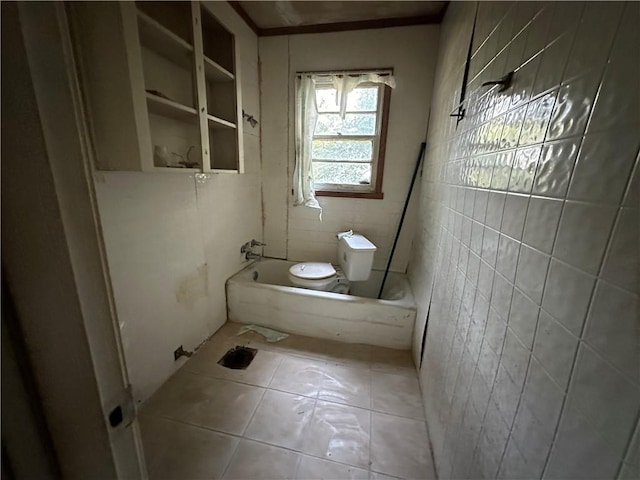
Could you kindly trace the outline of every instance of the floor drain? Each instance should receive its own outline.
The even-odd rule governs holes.
[[[252,362],[257,352],[257,349],[239,346],[236,346],[225,353],[225,354],[218,362],[218,364],[231,369],[246,369]]]

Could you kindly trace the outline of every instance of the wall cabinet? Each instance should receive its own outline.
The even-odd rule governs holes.
[[[76,52],[94,144],[97,169],[154,172],[180,172],[243,173],[242,124],[241,98],[237,52],[234,35],[201,2],[151,2],[71,2],[69,6]]]

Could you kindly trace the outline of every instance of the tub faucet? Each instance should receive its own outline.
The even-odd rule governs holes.
[[[241,253],[245,253],[245,260],[259,260],[263,257],[261,254],[253,253],[252,250],[253,247],[262,247],[267,245],[254,239],[245,243],[241,248]]]
[[[241,249],[241,253],[246,253],[251,252],[253,247],[259,246],[261,247],[266,246],[266,243],[263,243],[258,241],[254,239],[251,240],[242,245]]]
[[[261,254],[254,253],[250,251],[245,252],[245,256],[246,260],[259,260],[263,257],[262,256]]]

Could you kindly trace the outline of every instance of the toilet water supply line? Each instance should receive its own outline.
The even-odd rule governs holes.
[[[417,175],[421,163],[424,156],[426,146],[426,142],[422,142],[411,181],[408,193],[405,202],[392,248],[389,257],[380,288],[377,298],[380,299],[385,285],[386,280],[401,231],[410,200]]]

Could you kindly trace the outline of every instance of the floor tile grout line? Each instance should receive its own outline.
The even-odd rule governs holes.
[[[631,430],[627,444],[625,447],[614,478],[617,480],[623,480],[622,475],[625,464],[628,464],[627,459],[630,455],[633,443],[634,437],[640,429],[640,411],[636,415],[636,420],[632,423],[636,426]]]
[[[229,457],[228,461],[227,461],[225,466],[220,477],[221,479],[225,478],[225,476],[229,468],[233,461],[240,446],[241,440],[242,439],[239,439],[233,450],[232,454]]]
[[[264,389],[263,395],[257,405],[242,433],[239,434],[217,429],[199,424],[173,418],[168,416],[156,414],[145,414],[146,417],[153,417],[209,431],[219,434],[237,438],[249,440],[279,448],[282,448],[328,461],[351,466],[357,468],[362,468],[362,465],[354,465],[329,459],[325,457],[321,457],[299,450],[271,443],[246,436],[246,431],[261,404],[267,389]],[[369,451],[369,462],[371,462],[371,446],[373,430],[372,426],[373,418],[373,414],[376,413],[426,424],[426,420],[381,411],[337,403],[335,402],[325,401],[326,403],[368,411],[370,422]],[[314,400],[314,406],[311,419],[314,415],[318,400]],[[285,394],[290,392],[281,392]]]
[[[260,345],[251,342],[250,346],[273,354],[277,356],[275,368],[267,380],[267,385],[252,383],[236,378],[230,378],[191,370],[187,367],[182,371],[188,376],[233,384],[251,388],[259,388],[263,390],[241,433],[233,433],[163,415],[153,414],[141,414],[141,416],[154,418],[197,429],[204,430],[229,438],[237,438],[238,442],[230,453],[221,474],[225,475],[237,454],[240,441],[246,440],[293,452],[299,456],[295,472],[299,470],[303,455],[309,457],[352,468],[362,469],[371,475],[372,425],[373,414],[377,413],[397,418],[426,424],[425,419],[401,415],[373,409],[372,383],[375,373],[405,379],[410,378],[417,380],[417,372],[414,368],[406,368],[391,360],[388,363],[377,361],[377,368],[373,367],[375,355],[370,355],[366,364],[361,361],[351,362],[326,356],[322,359],[297,355],[285,351],[262,349]],[[314,404],[311,416],[312,420],[316,413],[316,408],[319,401],[342,407],[354,408],[365,411],[369,421],[368,456],[368,465],[355,465],[315,454],[247,437],[246,433],[250,425],[254,420],[258,410],[264,401],[267,390],[314,399]],[[322,366],[322,379],[319,390],[311,397],[272,388],[270,385],[286,358],[298,360],[302,358],[310,362],[317,363]],[[341,403],[328,400],[320,399],[321,387],[331,370],[334,366],[351,370],[364,376],[368,381],[369,392],[367,406],[357,405],[352,405],[353,402]],[[222,337],[222,343],[237,343],[233,337]],[[175,372],[180,372],[182,367]]]
[[[298,457],[296,461],[296,466],[294,472],[294,477],[295,479],[299,478],[298,472],[299,472],[303,457],[302,455],[298,455]]]
[[[145,416],[183,425],[229,437],[235,438],[240,441],[244,440],[257,443],[264,445],[281,449],[303,456],[307,456],[326,461],[354,468],[365,469],[364,467],[334,460],[316,455],[312,453],[308,453],[302,450],[297,450],[293,448],[271,443],[265,441],[242,435],[215,429],[201,425],[179,420],[169,417],[153,414],[155,415],[143,415]]]
[[[380,409],[373,408],[373,389],[371,389],[369,407],[365,407],[361,405],[356,405],[352,403],[342,402],[338,402],[324,398],[320,398],[320,391],[310,395],[300,393],[273,387],[269,385],[265,386],[256,384],[251,384],[227,378],[216,377],[186,370],[185,372],[194,375],[211,379],[224,381],[228,383],[234,383],[242,386],[246,386],[268,390],[280,393],[305,397],[307,398],[344,406],[366,410],[369,410],[389,415],[416,420],[424,421],[424,417],[420,417],[405,415],[395,412],[391,412]],[[391,374],[386,372],[380,372],[404,378],[411,378],[401,375]],[[265,391],[259,401],[260,403],[265,395]],[[275,376],[276,371],[271,377]]]
[[[368,477],[371,478],[372,467],[373,463],[372,453],[373,431],[374,433],[373,422],[373,413],[371,409],[369,409],[369,428],[368,451],[368,466],[367,471],[369,472]]]
[[[186,373],[210,379],[217,380],[225,381],[230,383],[234,383],[239,385],[246,386],[261,388],[265,389],[268,388],[268,383],[264,385],[257,383],[253,383],[239,379],[233,379],[226,377],[222,376],[218,376],[214,374],[200,372],[187,369],[184,369],[183,372]],[[270,379],[274,376],[272,375]],[[178,370],[182,370],[182,368]]]
[[[253,410],[253,411],[249,417],[249,419],[244,427],[242,431],[241,436],[245,436],[244,435],[249,427],[262,403],[268,389],[266,388],[265,388],[259,400]]]
[[[267,381],[267,385],[266,389],[270,385],[277,372],[282,364],[283,360],[284,362],[284,358],[282,355],[278,354],[279,358],[280,357],[277,365],[269,379],[268,383]]]

